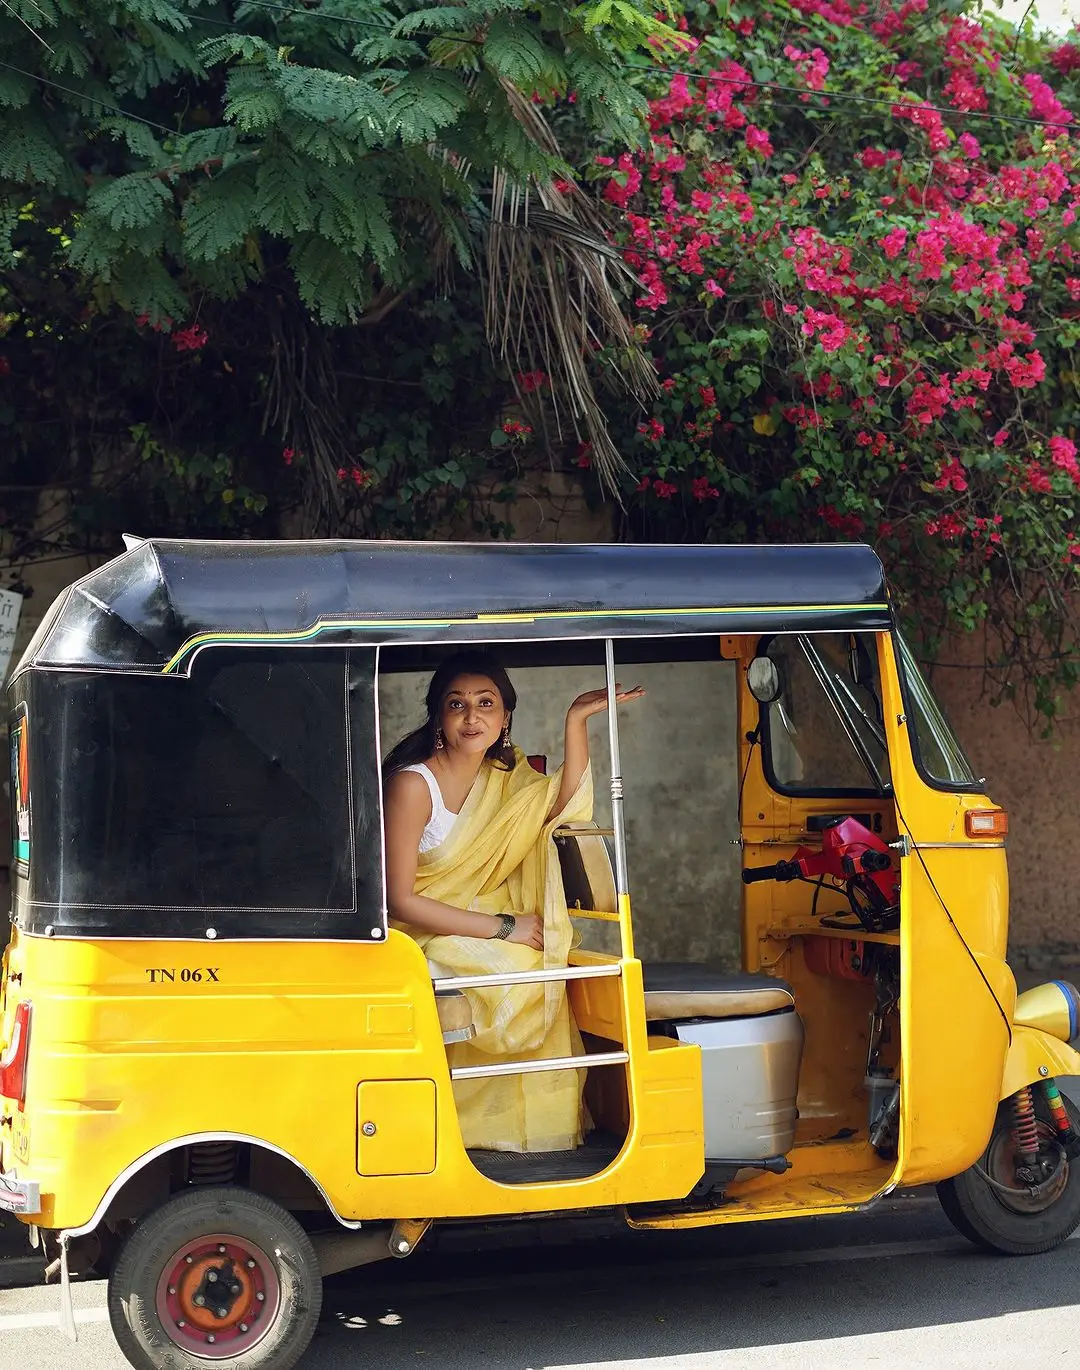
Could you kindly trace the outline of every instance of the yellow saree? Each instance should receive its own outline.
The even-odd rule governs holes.
[[[572,934],[552,832],[561,822],[589,820],[592,810],[592,771],[588,767],[577,790],[561,813],[546,819],[559,791],[562,770],[547,778],[530,768],[524,754],[515,748],[516,766],[509,772],[485,762],[449,836],[439,846],[419,855],[415,892],[457,907],[489,913],[507,912],[544,914],[544,951],[504,941],[411,932],[432,962],[451,974],[468,975],[566,966]],[[466,1147],[514,1151],[563,1150],[579,1145],[582,1137],[584,1072],[566,1070],[458,1081],[453,1085],[461,1129]],[[581,1040],[570,1014],[564,982],[468,990],[477,1036],[448,1048],[451,1067],[492,1063],[493,1059],[529,1060],[580,1054]]]

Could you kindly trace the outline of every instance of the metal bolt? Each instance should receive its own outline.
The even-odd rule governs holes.
[[[177,1327],[183,1329],[186,1325],[186,1321],[182,1319],[177,1322]]]
[[[255,1259],[248,1259],[246,1263],[248,1269],[254,1269],[256,1265]]]
[[[261,1292],[257,1292],[256,1297],[257,1301],[262,1302],[265,1300],[265,1294]]]
[[[198,1307],[204,1307],[206,1301],[204,1296],[200,1295],[195,1295],[192,1302]]]
[[[230,1285],[230,1292],[234,1295],[239,1295],[241,1292],[241,1287],[239,1283],[234,1283]]]
[[[219,1245],[218,1250],[219,1254],[226,1254],[226,1245]]]
[[[248,1324],[244,1323],[239,1323],[238,1329],[241,1333],[245,1333],[249,1330],[248,1328]]]
[[[175,1286],[168,1286],[168,1295],[175,1295],[177,1291]]]
[[[214,1270],[207,1271],[207,1278],[208,1282],[216,1282],[218,1278],[218,1272]]]
[[[405,1254],[410,1250],[409,1244],[407,1240],[400,1240],[397,1245],[398,1252]]]
[[[206,1339],[208,1343],[214,1344],[217,1338],[212,1334],[208,1334]]]
[[[217,933],[216,929],[212,928],[206,928],[206,934],[207,939],[212,940],[217,939]]]
[[[228,1310],[225,1308],[218,1308],[215,1312],[217,1317],[220,1319],[225,1319],[228,1315]]]
[[[363,1124],[361,1131],[364,1136],[369,1137],[376,1135],[377,1129],[376,1125],[372,1122],[368,1121]]]
[[[193,1264],[193,1257],[189,1255],[185,1259],[187,1264],[189,1265]]]
[[[1046,1077],[1050,1074],[1048,1066],[1043,1065],[1039,1067],[1039,1075],[1042,1077]]]

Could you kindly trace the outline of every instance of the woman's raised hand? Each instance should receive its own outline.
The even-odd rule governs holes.
[[[608,706],[608,694],[606,688],[586,692],[578,696],[570,706],[569,714],[584,719],[606,710]],[[636,700],[644,696],[645,691],[640,685],[624,691],[620,684],[616,683],[615,690],[616,703],[620,704]]]
[[[516,914],[515,919],[515,929],[507,936],[506,941],[532,947],[536,949],[542,950],[544,945],[543,932],[543,919],[537,915],[531,914]]]

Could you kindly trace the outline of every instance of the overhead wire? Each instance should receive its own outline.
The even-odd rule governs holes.
[[[177,133],[177,129],[146,118],[72,87],[66,86],[34,72],[25,70],[7,62],[0,61],[0,69],[6,69],[73,96],[88,103],[96,105],[110,112],[160,131],[171,136]]]

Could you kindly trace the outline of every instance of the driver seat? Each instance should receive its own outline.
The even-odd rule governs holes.
[[[789,983],[769,975],[728,971],[704,964],[682,963],[645,963],[643,967],[645,1014],[647,1021],[673,1021],[693,1019],[726,1019],[745,1018],[792,1011],[795,1007],[795,995]]]
[[[669,1022],[692,1019],[735,1019],[792,1011],[796,1004],[793,990],[785,981],[763,974],[732,972],[706,964],[684,963],[653,963],[643,965],[645,1013],[648,1022]],[[617,909],[617,898],[606,833],[593,823],[573,823],[560,826],[554,833],[568,909],[581,908],[614,913]]]

